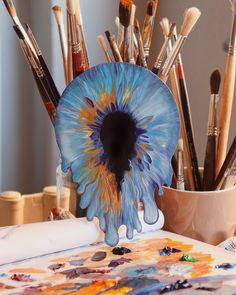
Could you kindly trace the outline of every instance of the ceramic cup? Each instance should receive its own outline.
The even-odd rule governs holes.
[[[236,187],[224,190],[204,192],[190,191],[181,191],[174,189],[165,187],[163,196],[156,196],[156,199],[158,207],[163,213],[165,218],[164,229],[172,232],[205,242],[211,244],[216,245],[228,238],[236,233]]]

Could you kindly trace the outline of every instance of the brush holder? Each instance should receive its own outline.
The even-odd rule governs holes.
[[[156,193],[156,200],[158,208],[163,212],[165,218],[164,229],[176,233],[211,244],[216,245],[235,234],[236,226],[236,211],[235,207],[236,201],[236,187],[224,190],[216,191],[198,192],[200,191],[181,191],[171,188],[164,187],[164,195],[159,197]]]

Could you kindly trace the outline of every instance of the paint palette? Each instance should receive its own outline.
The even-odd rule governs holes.
[[[57,253],[3,266],[0,272],[0,291],[4,294],[23,294],[59,295],[68,294],[87,295],[140,294],[161,294],[178,290],[177,294],[233,294],[236,289],[236,256],[219,248],[163,231],[154,231],[135,235],[133,242],[123,238],[116,250],[102,243],[99,243]]]
[[[138,205],[141,201],[144,206],[144,219],[147,224],[154,224],[158,218],[158,212],[154,197],[154,191],[157,186],[161,195],[163,184],[170,185],[172,175],[171,158],[175,150],[179,134],[179,114],[173,96],[165,84],[153,73],[139,66],[123,63],[111,63],[96,66],[77,77],[67,88],[63,94],[57,110],[56,127],[56,135],[62,158],[62,170],[66,171],[71,168],[73,175],[73,181],[79,184],[78,193],[83,195],[79,206],[83,209],[87,208],[87,217],[89,221],[98,216],[101,229],[106,233],[106,244],[115,245],[119,242],[118,229],[123,223],[127,228],[127,238],[132,239],[134,230],[141,231],[141,225],[138,215]]]

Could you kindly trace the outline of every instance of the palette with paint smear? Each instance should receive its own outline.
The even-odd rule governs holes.
[[[108,246],[101,242],[76,248],[72,250],[63,251],[2,266],[0,270],[0,293],[5,294],[59,294],[96,295],[149,294],[161,294],[173,292],[180,289],[176,294],[232,294],[236,289],[236,257],[222,249],[174,234],[163,231],[153,231],[135,235],[134,240],[121,239],[117,249]]]

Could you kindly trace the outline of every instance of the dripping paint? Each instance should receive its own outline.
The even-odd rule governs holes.
[[[101,228],[105,233],[105,240],[108,245],[113,246],[119,242],[118,229],[123,223],[127,228],[127,238],[133,239],[133,230],[141,231],[141,224],[138,217],[138,206],[141,201],[144,207],[144,219],[147,224],[154,224],[158,219],[158,212],[154,198],[154,191],[157,186],[161,195],[163,184],[171,185],[172,171],[170,161],[175,150],[179,134],[179,114],[173,96],[167,87],[156,75],[141,67],[124,63],[110,63],[94,67],[77,77],[68,87],[63,94],[57,110],[56,127],[56,135],[62,158],[62,169],[65,173],[70,168],[73,174],[73,181],[79,184],[78,193],[82,195],[80,207],[87,210],[87,217],[89,221],[98,216]]]

